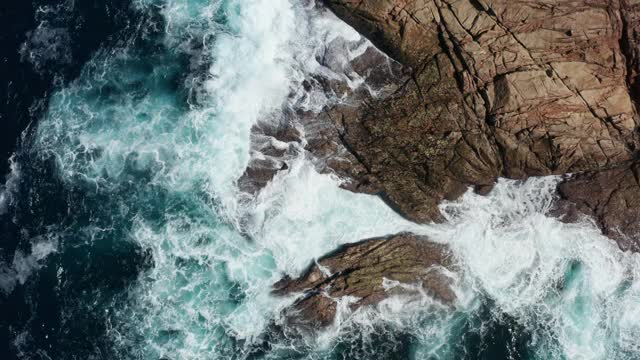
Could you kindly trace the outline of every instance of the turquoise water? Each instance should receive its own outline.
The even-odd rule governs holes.
[[[533,179],[527,182],[501,181],[487,198],[469,192],[460,201],[443,204],[446,224],[418,226],[399,217],[377,197],[351,193],[338,188],[343,180],[334,175],[317,173],[310,156],[296,143],[297,155],[258,195],[244,194],[236,184],[253,155],[250,129],[259,122],[296,122],[296,110],[317,111],[339,99],[301,85],[310,77],[325,76],[359,87],[365,80],[337,73],[318,59],[339,40],[357,56],[368,46],[359,35],[311,1],[267,0],[135,0],[130,10],[140,19],[116,43],[102,48],[82,69],[79,78],[52,94],[47,112],[23,142],[0,200],[0,215],[9,215],[21,234],[11,262],[0,262],[0,288],[7,301],[31,316],[10,320],[11,348],[18,358],[89,359],[286,359],[290,358],[333,359],[415,358],[420,359],[578,359],[637,358],[640,311],[637,255],[621,253],[587,222],[567,226],[545,215],[552,204],[555,178]],[[313,334],[291,334],[280,314],[294,299],[273,297],[270,286],[285,275],[297,276],[315,259],[345,243],[410,230],[451,246],[459,266],[452,275],[459,302],[450,309],[427,297],[416,299],[390,298],[376,307],[349,312],[346,299],[337,299],[342,308],[334,325]]]

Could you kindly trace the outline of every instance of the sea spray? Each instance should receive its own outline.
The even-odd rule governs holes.
[[[400,217],[383,203],[380,198],[356,194],[338,189],[342,181],[334,175],[320,175],[310,163],[300,158],[290,164],[288,172],[281,172],[257,197],[251,213],[253,222],[250,227],[252,236],[262,246],[268,249],[275,255],[279,270],[290,276],[298,276],[309,264],[309,260],[320,257],[341,245],[377,236],[413,230],[417,231],[420,227]]]
[[[601,235],[599,230],[588,218],[576,224],[566,224],[547,214],[553,205],[555,187],[560,178],[554,177],[540,177],[524,181],[500,180],[492,192],[485,197],[470,191],[457,201],[442,204],[441,209],[448,220],[446,224],[425,227],[425,232],[434,239],[449,244],[453,249],[464,272],[465,285],[470,297],[475,297],[479,302],[470,302],[465,312],[472,313],[479,310],[478,304],[489,301],[492,305],[494,316],[508,315],[533,336],[527,351],[533,358],[578,358],[582,359],[633,358],[626,348],[633,347],[636,342],[627,343],[630,336],[620,321],[620,309],[633,315],[640,306],[633,290],[638,269],[638,254],[622,253],[614,242]]]

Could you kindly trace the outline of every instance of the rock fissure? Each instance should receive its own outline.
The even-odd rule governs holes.
[[[365,1],[324,0],[328,7],[392,58],[401,69],[392,77],[379,75],[379,85],[387,90],[380,97],[353,91],[351,105],[336,105],[308,123],[316,125],[326,122],[334,129],[321,141],[311,141],[306,151],[322,159],[333,149],[344,149],[345,159],[364,168],[327,163],[327,170],[354,181],[345,188],[379,195],[392,208],[410,220],[421,223],[444,220],[437,207],[443,199],[457,199],[470,185],[485,194],[498,177],[525,179],[532,176],[575,174],[564,179],[557,187],[558,199],[551,214],[570,222],[588,216],[624,250],[640,251],[640,186],[637,151],[639,118],[637,108],[640,97],[640,34],[640,3],[626,0],[493,0],[489,4],[481,0],[387,0]],[[382,277],[408,284],[421,283],[428,294],[431,289],[442,299],[453,299],[444,290],[451,279],[423,277],[424,264],[415,256],[402,251],[415,235],[401,234],[386,240],[376,239],[357,244],[359,257],[353,258],[344,249],[326,256],[319,264],[340,264],[354,271],[340,271],[317,287],[335,299],[347,293],[360,298],[351,308],[375,304],[390,295],[382,290]],[[302,316],[322,324],[332,321],[337,306],[313,295],[304,297],[294,306]],[[318,270],[313,270],[281,288],[300,291]],[[377,241],[400,241],[398,248],[382,247],[369,248]],[[443,257],[437,266],[452,267]],[[442,247],[428,250],[442,253]],[[378,252],[388,251],[387,258]]]

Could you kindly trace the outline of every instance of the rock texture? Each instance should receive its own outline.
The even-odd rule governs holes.
[[[347,189],[363,192],[376,192],[379,188],[362,186],[367,171],[363,166],[345,146],[335,125],[325,116],[318,116],[319,109],[313,107],[307,108],[309,103],[326,103],[332,107],[338,104],[343,109],[357,109],[373,94],[384,97],[391,91],[395,91],[402,76],[402,66],[385,55],[364,40],[352,41],[336,38],[327,44],[323,52],[319,53],[316,59],[323,68],[323,72],[311,76],[303,81],[298,89],[294,89],[291,94],[290,111],[285,113],[282,119],[268,119],[257,124],[252,128],[251,141],[252,157],[244,174],[239,180],[239,186],[243,191],[254,194],[265,186],[279,170],[287,170],[289,162],[303,153],[305,149],[312,151],[313,155],[308,157],[314,161],[321,172],[337,172],[349,178],[360,179],[358,183],[344,185]],[[354,58],[348,58],[351,53],[360,54]]]
[[[640,103],[640,32],[637,30],[640,29],[640,1],[636,0],[623,0],[621,3],[623,8],[622,12],[623,28],[623,35],[621,41],[621,45],[626,56],[627,70],[627,81],[633,101],[637,104]]]
[[[284,122],[277,122],[273,123],[265,122],[257,123],[252,129],[251,138],[251,159],[245,171],[238,181],[238,185],[241,190],[250,194],[255,194],[273,179],[274,175],[279,171],[288,169],[288,162],[297,156],[301,150],[301,143],[302,141],[300,132],[292,123]]]
[[[640,94],[640,0],[324,0],[328,7],[400,64],[394,73],[374,77],[383,92],[351,92],[348,101],[329,107],[319,116],[301,117],[308,141],[306,147],[327,169],[354,180],[346,186],[348,190],[380,194],[395,210],[417,223],[442,220],[437,205],[444,199],[456,199],[471,185],[480,193],[488,192],[498,177],[522,179],[532,176],[575,173],[560,184],[555,214],[566,221],[576,221],[583,216],[593,217],[605,234],[616,240],[623,250],[640,251],[640,161],[637,156]],[[411,283],[420,283],[430,294],[446,303],[456,300],[444,272],[422,270],[447,268],[452,265],[446,247],[406,234],[384,239],[374,239],[345,247],[326,257],[299,279],[286,279],[276,284],[278,294],[305,293],[295,304],[292,318],[318,326],[328,325],[336,315],[336,299],[351,295],[359,299],[351,307],[375,304],[390,295],[381,284],[384,278]],[[361,64],[376,63],[364,55]],[[408,287],[396,287],[393,291],[407,291]]]
[[[362,174],[345,174],[357,178],[355,189],[364,183],[366,191],[382,193],[393,206],[410,219],[423,222],[440,219],[436,205],[444,198],[456,198],[470,185],[490,186],[498,176],[513,178],[604,169],[632,160],[638,140],[636,129],[638,121],[627,82],[636,80],[636,34],[629,26],[637,21],[632,2],[600,0],[551,1],[487,0],[326,0],[333,11],[406,67],[406,74],[391,96],[366,99],[358,108],[339,106],[329,109],[321,120],[333,123],[341,140],[366,171]]]
[[[588,216],[594,219],[605,235],[615,240],[622,250],[640,252],[640,164],[634,163],[617,168],[598,172],[589,172],[573,176],[562,182],[557,189],[560,199],[556,205],[555,213],[560,215],[563,220],[569,222],[575,222],[582,216]]]
[[[452,259],[446,246],[430,242],[427,238],[409,234],[400,234],[386,238],[376,238],[344,246],[321,259],[298,279],[283,279],[274,286],[276,294],[303,293],[294,306],[290,315],[290,320],[299,325],[303,324],[315,328],[325,326],[331,323],[336,315],[337,299],[347,296],[356,297],[356,301],[350,304],[352,311],[362,306],[375,304],[392,295],[420,295],[419,289],[448,305],[455,300],[455,295],[450,286],[452,281],[447,275],[447,269],[452,269]],[[384,280],[402,283],[387,289],[383,285]]]

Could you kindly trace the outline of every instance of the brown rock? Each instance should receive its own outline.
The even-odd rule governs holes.
[[[296,301],[289,318],[293,322],[299,325],[308,325],[314,328],[325,326],[332,322],[336,313],[336,299],[345,296],[352,296],[360,299],[350,305],[352,310],[368,305],[374,305],[392,295],[419,295],[414,288],[397,286],[386,291],[383,285],[383,278],[405,284],[421,286],[424,291],[444,303],[449,304],[455,300],[455,295],[451,288],[451,280],[442,269],[454,266],[447,246],[430,242],[427,238],[405,233],[383,238],[375,238],[344,246],[322,258],[303,275],[297,279],[283,279],[274,285],[275,293],[282,295],[300,292],[304,294]]]
[[[271,181],[277,172],[288,168],[287,162],[295,158],[300,150],[301,135],[294,125],[289,123],[278,123],[274,124],[265,122],[257,123],[252,129],[251,138],[251,148],[254,153],[259,153],[259,156],[253,156],[245,171],[238,181],[238,185],[241,190],[247,193],[254,194],[264,187],[267,183]]]
[[[638,67],[636,33],[629,28],[638,21],[636,1],[582,0],[561,1],[483,0],[326,0],[327,5],[339,16],[392,56],[406,65],[408,75],[396,81],[396,90],[384,98],[367,97],[360,106],[338,106],[328,110],[318,121],[333,123],[343,144],[367,172],[355,175],[356,183],[378,184],[366,190],[380,192],[393,206],[410,219],[424,222],[441,218],[436,205],[443,199],[456,198],[470,185],[490,186],[498,176],[513,178],[604,169],[629,161],[636,147],[638,120],[626,81],[635,82]]]
[[[351,108],[356,109],[373,93],[381,95],[397,88],[397,82],[401,74],[402,66],[371,46],[358,56],[347,62],[347,55],[364,44],[364,39],[357,41],[345,41],[339,37],[329,42],[317,60],[331,76],[316,74],[304,80],[293,98],[300,96],[299,102],[292,107],[297,109],[297,113],[286,113],[283,119],[274,123],[269,121],[261,122],[252,128],[251,144],[252,160],[239,182],[240,189],[249,193],[255,193],[265,186],[286,163],[298,155],[302,144],[306,143],[306,148],[313,150],[313,160],[321,172],[337,172],[349,179],[357,179],[361,181],[343,185],[346,189],[374,194],[380,190],[373,177],[367,182],[366,169],[345,147],[334,123],[325,116],[318,117],[316,112],[303,110],[295,105],[309,101],[315,92],[322,92],[332,103],[339,102],[344,110]],[[274,142],[279,143],[284,142],[291,145],[285,149],[273,146]],[[353,81],[358,78],[354,83],[365,82],[359,86],[351,89],[347,80]],[[299,127],[304,128],[304,135],[299,132]]]
[[[557,186],[560,199],[556,203],[554,214],[559,215],[564,222],[575,222],[582,216],[589,216],[594,219],[605,235],[615,240],[622,250],[640,251],[640,163],[635,163],[604,171],[584,173],[570,177]]]
[[[558,185],[559,200],[554,213],[566,221],[576,221],[582,216],[593,217],[606,235],[615,239],[623,250],[640,251],[640,163],[633,159],[638,142],[638,116],[635,108],[640,101],[640,0],[324,0],[333,11],[405,67],[391,75],[375,71],[370,79],[384,91],[378,94],[346,91],[349,100],[326,110],[321,116],[303,116],[303,124],[309,141],[307,147],[325,167],[355,181],[345,186],[349,190],[380,194],[390,205],[411,220],[423,222],[441,219],[437,206],[443,199],[455,199],[472,184],[481,195],[490,191],[497,177],[522,178],[540,175],[578,173]],[[421,283],[426,291],[447,304],[455,300],[450,278],[437,269],[453,267],[447,248],[411,234],[403,234],[384,239],[372,239],[343,247],[322,259],[298,280],[284,279],[275,285],[277,294],[304,293],[295,303],[289,320],[317,327],[329,324],[336,314],[336,297],[353,296],[359,299],[350,308],[376,304],[392,294],[411,292],[407,287],[384,291],[383,278],[408,283]],[[378,63],[375,52],[370,52],[352,65],[360,74]],[[335,93],[340,86],[328,83],[324,88]]]

